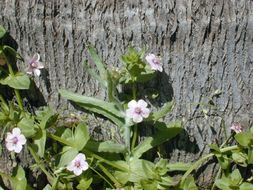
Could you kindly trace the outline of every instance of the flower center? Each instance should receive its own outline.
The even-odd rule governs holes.
[[[156,65],[160,65],[160,63],[159,59],[155,58],[151,61]]]
[[[138,107],[136,107],[134,111],[135,111],[136,114],[141,114],[142,113],[142,109]]]
[[[37,63],[33,62],[32,61],[31,65],[33,68],[37,68],[38,67]]]
[[[18,142],[18,138],[17,137],[13,137],[12,139],[12,143],[15,144],[19,143]]]
[[[75,167],[80,168],[81,164],[79,160],[74,162],[76,163],[75,164],[74,163]]]

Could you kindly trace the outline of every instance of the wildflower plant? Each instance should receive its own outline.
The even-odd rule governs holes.
[[[214,144],[209,145],[211,152],[193,163],[170,163],[168,159],[164,158],[158,152],[159,158],[155,161],[150,158],[146,158],[145,153],[170,140],[182,131],[182,122],[177,120],[166,123],[162,119],[173,109],[174,101],[168,102],[158,109],[152,109],[142,91],[139,91],[138,86],[153,79],[157,72],[163,72],[161,58],[143,51],[138,51],[133,48],[129,48],[128,52],[121,57],[122,67],[109,69],[103,63],[92,46],[87,47],[89,55],[96,66],[96,70],[91,69],[88,61],[84,61],[85,70],[98,81],[107,93],[107,98],[103,100],[79,94],[63,89],[59,91],[60,95],[93,115],[101,116],[117,128],[124,142],[120,143],[110,140],[99,141],[90,136],[88,123],[86,119],[80,116],[76,117],[72,114],[66,119],[48,107],[38,108],[35,113],[31,113],[25,109],[20,91],[29,90],[31,79],[40,76],[40,69],[45,68],[41,62],[39,54],[35,54],[28,64],[28,69],[24,72],[14,70],[10,60],[18,60],[18,63],[23,64],[23,59],[15,49],[3,43],[3,39],[7,33],[4,28],[0,26],[0,85],[8,86],[15,93],[15,100],[6,100],[4,96],[0,91],[0,125],[3,129],[6,149],[14,156],[22,152],[24,148],[28,150],[35,163],[30,169],[35,168],[43,173],[46,179],[43,190],[66,189],[97,189],[152,190],[156,189],[161,190],[197,190],[198,188],[191,173],[198,169],[209,158],[216,157],[220,167],[220,171],[214,184],[213,189],[217,188],[227,190],[237,189],[242,190],[253,189],[253,185],[250,182],[251,178],[244,180],[238,168],[232,171],[236,166],[246,167],[253,163],[253,127],[247,132],[239,128],[240,124],[230,126],[234,132],[222,145]],[[21,166],[17,165],[11,176],[1,171],[0,175],[4,180],[8,180],[12,189],[24,190],[33,188],[27,179],[25,171]],[[140,128],[145,125],[153,128],[154,133],[140,141],[138,140]],[[129,86],[131,90],[131,95],[120,97],[118,90],[120,86]],[[182,172],[182,177],[174,179],[171,172]],[[231,144],[231,140],[235,140],[236,144]]]

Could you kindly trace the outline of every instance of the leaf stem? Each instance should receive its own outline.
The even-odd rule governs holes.
[[[137,124],[136,123],[133,127],[134,129],[133,130],[133,134],[131,147],[131,151],[135,148],[136,140],[137,140],[138,128]]]
[[[83,150],[92,157],[111,166],[118,169],[122,171],[128,171],[126,168],[119,165],[111,162],[111,161],[105,159],[99,156],[94,153],[91,152],[87,150]]]
[[[98,165],[99,167],[104,173],[109,179],[110,177],[110,179],[114,184],[116,187],[120,186],[120,184],[113,175],[109,172],[108,171],[103,165],[99,164]]]
[[[19,107],[21,111],[24,111],[24,109],[21,97],[19,91],[20,90],[14,89],[15,96],[16,96]],[[11,65],[8,59],[4,53],[3,55],[6,61],[10,75],[13,76],[14,76],[14,73]]]
[[[206,155],[205,156],[198,160],[194,163],[192,165],[186,172],[181,179],[181,183],[185,183],[184,182],[190,173],[194,170],[200,167],[201,164],[206,160],[214,156],[216,154],[212,153],[210,153]],[[231,146],[220,149],[220,150],[222,153],[237,149],[240,148],[236,145],[232,146]]]
[[[93,168],[94,167],[89,166],[89,168],[102,178],[103,180],[111,186],[111,188],[115,188],[114,187],[106,178]]]
[[[35,161],[39,167],[44,173],[47,177],[49,182],[50,182],[51,186],[53,184],[54,178],[46,169],[44,165],[45,164],[42,164],[39,158],[36,154],[34,150],[33,149],[29,143],[28,146],[27,146],[29,150]]]

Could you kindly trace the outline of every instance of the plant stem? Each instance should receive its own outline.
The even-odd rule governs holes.
[[[106,178],[93,168],[94,167],[89,166],[90,169],[92,170],[98,175],[107,183],[112,187],[110,188],[114,188],[114,187]]]
[[[134,149],[136,142],[138,134],[138,130],[137,125],[136,123],[133,127],[133,134],[131,146],[131,151]],[[132,88],[133,98],[135,100],[136,100],[137,88],[136,83],[134,83]]]
[[[221,167],[219,167],[219,169],[215,178],[215,182],[220,176],[221,172]],[[216,186],[214,182],[211,189],[212,190],[214,190]]]
[[[100,164],[97,165],[100,167],[100,168],[109,179],[110,177],[110,179],[114,184],[116,187],[120,186],[120,184],[113,175],[109,172],[108,171],[105,167]]]
[[[136,124],[132,127],[134,127],[133,134],[132,142],[131,147],[131,152],[134,148],[136,143],[137,138],[138,130],[137,124]]]
[[[20,90],[14,89],[15,96],[16,96],[19,107],[21,111],[24,111],[24,109],[21,97],[19,91]],[[9,61],[5,54],[3,54],[4,57],[6,61],[10,75],[13,76],[14,76],[14,73],[10,63],[9,62]]]
[[[68,146],[73,147],[73,144],[66,140],[62,138],[48,132],[47,135],[48,137],[63,144]]]
[[[52,177],[50,173],[49,173],[41,162],[39,158],[36,154],[32,147],[30,147],[32,146],[28,144],[28,146],[27,146],[29,150],[35,161],[39,167],[47,177],[51,185],[52,185],[54,181],[54,177]]]
[[[101,157],[87,150],[85,150],[86,153],[90,155],[90,157],[96,158],[96,159],[109,165],[122,171],[128,171],[128,169],[117,164],[113,163],[112,162]]]
[[[49,182],[52,186],[56,185],[53,183],[55,182],[54,178],[46,169],[44,165],[45,164],[42,164],[39,158],[36,154],[34,150],[33,149],[29,143],[28,146],[27,146],[29,150],[35,161],[44,174],[46,175]],[[58,181],[58,185],[57,185],[59,189],[64,189],[66,188],[64,184],[63,184]]]
[[[201,164],[206,160],[210,158],[216,154],[213,153],[212,153],[205,155],[205,156],[198,160],[194,163],[193,164],[186,172],[181,179],[181,183],[184,183],[185,180],[191,172],[199,167],[200,167]],[[221,153],[222,153],[233,150],[238,149],[238,146],[236,145],[228,147],[227,147],[220,149]]]

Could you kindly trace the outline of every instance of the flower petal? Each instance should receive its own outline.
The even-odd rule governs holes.
[[[19,135],[18,139],[18,143],[20,143],[22,145],[26,144],[26,139],[24,135],[22,134],[20,135]]]
[[[131,100],[128,104],[128,108],[134,108],[138,105],[137,104],[136,100]]]
[[[81,175],[83,170],[81,168],[79,169],[80,168],[75,168],[73,171],[73,173],[77,176]]]
[[[137,106],[142,108],[146,108],[147,107],[147,103],[142,99],[141,99],[137,102]]]
[[[34,69],[33,71],[36,76],[40,76],[41,71],[38,69]]]
[[[147,108],[143,108],[142,111],[142,115],[141,113],[142,117],[147,118],[149,116],[150,112],[151,111]]]
[[[14,149],[13,143],[7,142],[6,145],[7,150],[11,151],[15,150]]]
[[[20,129],[16,127],[17,128],[13,128],[12,133],[14,135],[20,135],[21,134],[21,130]]]
[[[134,114],[133,117],[133,122],[138,123],[142,122],[143,119],[141,115],[137,114]]]
[[[18,144],[14,145],[14,152],[19,153],[21,152],[22,148],[23,148],[21,144],[17,143]]]

